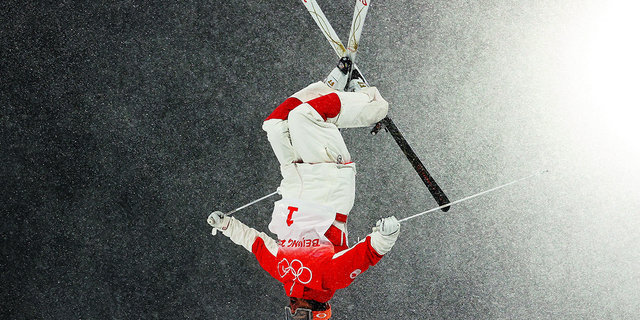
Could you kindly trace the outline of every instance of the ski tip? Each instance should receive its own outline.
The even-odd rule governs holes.
[[[451,206],[450,205],[446,205],[448,206],[441,208],[441,211],[446,212],[450,210]]]

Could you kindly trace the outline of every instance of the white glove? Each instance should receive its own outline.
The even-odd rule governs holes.
[[[392,216],[390,217],[378,220],[376,224],[376,227],[373,228],[373,231],[379,231],[383,236],[387,236],[392,235],[399,231],[400,225],[399,221],[394,217],[396,216]]]
[[[220,211],[213,211],[209,216],[207,220],[208,223],[213,227],[212,231],[212,235],[216,235],[217,234],[217,230],[226,230],[226,227],[228,227],[230,218],[222,212]]]
[[[373,232],[370,234],[372,247],[381,255],[383,255],[390,251],[394,245],[399,235],[400,222],[393,216],[386,218],[382,219],[377,222],[376,227],[373,228]]]

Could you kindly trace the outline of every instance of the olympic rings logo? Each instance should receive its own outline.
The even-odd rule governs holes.
[[[283,278],[290,273],[294,276],[294,281],[297,280],[301,283],[305,284],[309,283],[312,279],[312,273],[310,269],[304,266],[300,260],[294,259],[289,263],[285,257],[278,265],[278,269],[279,275]]]

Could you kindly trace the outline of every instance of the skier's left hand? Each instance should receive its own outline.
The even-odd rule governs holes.
[[[213,227],[212,231],[212,235],[216,235],[218,229],[223,230],[223,226],[228,225],[228,220],[230,220],[230,218],[222,212],[220,211],[213,211],[209,216],[207,220],[208,223]]]

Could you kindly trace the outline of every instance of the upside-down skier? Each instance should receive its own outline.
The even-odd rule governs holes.
[[[284,285],[285,293],[290,299],[286,312],[288,319],[330,319],[331,313],[330,300],[338,289],[344,288],[351,284],[357,276],[378,262],[394,245],[399,233],[399,223],[394,216],[378,221],[371,234],[351,248],[348,247],[346,222],[354,202],[356,169],[338,128],[372,126],[387,115],[388,105],[376,88],[366,85],[357,72],[349,72],[351,65],[348,58],[343,58],[324,82],[316,82],[297,92],[280,104],[264,121],[263,128],[267,133],[268,139],[279,162],[282,176],[279,192],[283,198],[275,203],[269,228],[278,237],[277,241],[266,234],[249,227],[217,210],[209,216],[208,223],[236,243],[243,246],[254,254],[262,268]]]

